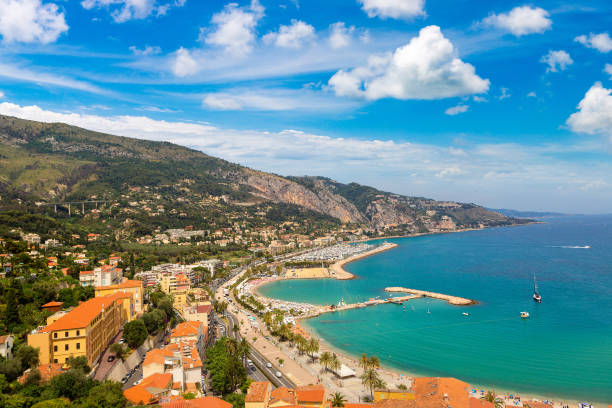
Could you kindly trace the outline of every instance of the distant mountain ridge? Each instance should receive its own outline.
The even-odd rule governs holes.
[[[137,188],[161,187],[170,201],[185,214],[191,211],[196,216],[208,198],[215,199],[218,212],[223,206],[248,206],[267,202],[291,205],[337,219],[341,222],[377,229],[401,228],[405,232],[419,232],[516,224],[525,222],[473,204],[434,201],[426,198],[405,196],[382,191],[355,183],[343,184],[324,177],[284,177],[240,166],[198,151],[166,142],[157,142],[105,134],[59,123],[43,123],[19,119],[0,115],[0,188],[4,200],[13,199],[45,202],[92,199],[92,197],[117,200],[126,197],[126,193]],[[186,200],[192,205],[184,205]]]

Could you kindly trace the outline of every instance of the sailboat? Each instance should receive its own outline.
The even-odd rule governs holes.
[[[541,303],[542,299],[540,294],[538,292],[538,288],[535,273],[534,275],[534,289],[533,300],[536,302]]]

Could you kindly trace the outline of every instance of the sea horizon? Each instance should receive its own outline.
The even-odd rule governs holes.
[[[542,223],[448,234],[389,239],[400,245],[395,249],[346,264],[345,269],[357,277],[351,281],[319,280],[290,280],[273,282],[257,289],[266,297],[317,304],[331,304],[343,299],[348,303],[366,300],[371,297],[385,296],[384,286],[401,286],[467,297],[479,301],[479,305],[467,307],[452,306],[443,301],[420,299],[407,302],[402,306],[392,304],[323,315],[304,321],[305,325],[333,347],[349,355],[376,354],[384,365],[395,371],[427,376],[454,376],[477,386],[544,398],[607,403],[612,400],[612,375],[607,368],[611,363],[612,329],[605,319],[612,311],[610,299],[612,216],[576,215],[571,217],[547,217]],[[536,304],[531,298],[535,272],[543,298],[542,304]],[[524,321],[519,314],[524,310],[532,315]]]

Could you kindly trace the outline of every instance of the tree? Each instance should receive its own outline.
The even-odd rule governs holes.
[[[67,363],[71,369],[80,370],[84,373],[87,374],[91,371],[91,369],[88,364],[88,361],[86,356],[80,356],[76,357],[69,357]]]
[[[123,344],[115,343],[110,346],[110,351],[123,361],[125,356],[125,348]]]
[[[54,398],[56,399],[47,400],[39,402],[31,406],[33,407],[30,408],[65,408],[70,407],[70,401],[66,398]]]
[[[225,396],[224,400],[232,404],[233,408],[244,408],[245,406],[245,394],[241,394],[233,393],[226,396]]]
[[[313,337],[308,342],[307,352],[311,358],[314,363],[315,360],[315,355],[319,350],[319,344],[318,340]]]
[[[122,392],[122,387],[120,383],[107,381],[107,382],[92,387],[88,394],[77,407],[82,408],[125,408],[127,405],[127,401]]]
[[[133,349],[140,347],[148,337],[147,329],[143,321],[139,319],[131,321],[125,324],[123,333],[123,337],[126,341],[129,347]]]
[[[328,371],[330,362],[331,362],[332,356],[330,352],[326,351],[320,355],[320,356],[319,360],[321,365],[324,367],[325,371]]]
[[[330,370],[331,370],[337,373],[341,367],[341,363],[336,354],[334,353],[331,358],[330,361],[329,366]]]
[[[344,407],[346,401],[347,401],[345,397],[342,393],[338,392],[335,392],[334,394],[329,397],[328,401],[330,401],[332,407],[340,407],[338,408]]]
[[[28,368],[32,368],[38,366],[39,360],[39,349],[30,346],[23,343],[17,350],[15,354],[15,358],[21,362],[22,369],[24,370]]]
[[[379,388],[383,388],[387,385],[385,383],[375,370],[369,367],[360,377],[363,385],[367,387],[370,391],[370,396],[373,400],[373,390]]]
[[[71,369],[63,373],[52,378],[49,384],[49,388],[54,398],[64,397],[68,398],[72,401],[87,395],[93,384],[93,380],[87,376],[80,370]]]
[[[359,360],[359,364],[360,366],[364,371],[368,369],[370,360],[369,359],[366,354],[362,354]]]
[[[503,408],[505,405],[503,398],[497,397],[494,391],[489,390],[485,395],[480,398],[484,400],[494,404],[495,408]]]
[[[368,364],[370,368],[380,368],[380,361],[377,356],[373,355],[373,356],[369,358],[369,360]]]

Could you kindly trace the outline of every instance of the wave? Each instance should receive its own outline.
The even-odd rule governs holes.
[[[554,248],[574,249],[588,249],[592,248],[588,245],[584,246],[569,246],[565,245],[567,246],[551,246]]]

